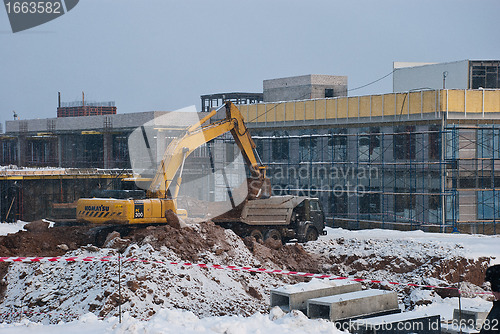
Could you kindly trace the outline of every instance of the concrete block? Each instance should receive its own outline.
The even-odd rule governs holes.
[[[309,299],[340,294],[357,291],[361,291],[361,284],[359,283],[350,281],[342,282],[342,284],[332,285],[319,281],[312,281],[308,283],[300,283],[271,290],[271,307],[278,306],[285,311],[295,310],[300,310],[306,313],[307,309],[307,300]]]
[[[352,292],[339,295],[330,296],[311,299],[307,301],[307,315],[311,318],[321,318],[333,321],[355,318],[359,318],[372,315],[378,315],[399,312],[397,297],[397,293],[392,291],[386,291],[374,289]]]
[[[406,312],[404,313],[400,313],[362,319],[356,320],[349,324],[351,333],[358,334],[378,334],[401,333],[436,334],[441,333],[441,324],[440,315],[427,315],[420,312]]]
[[[480,329],[490,310],[486,310],[477,308],[462,308],[461,313],[459,309],[454,309],[453,318],[454,322],[458,324],[461,321],[465,325],[470,327],[474,327]]]

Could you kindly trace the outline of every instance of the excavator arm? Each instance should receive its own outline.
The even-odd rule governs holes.
[[[230,131],[244,158],[250,170],[254,185],[263,186],[266,180],[265,169],[257,155],[254,153],[255,145],[249,133],[242,116],[237,107],[232,102],[225,102],[225,104],[212,112],[197,123],[188,128],[185,134],[181,137],[175,139],[170,143],[165,152],[159,167],[150,185],[148,192],[149,197],[158,198],[164,198],[171,197],[175,201],[179,192],[180,187],[182,180],[182,173],[185,160],[195,149],[212,140]],[[220,109],[226,107],[226,118],[213,123],[208,122]],[[173,182],[175,182],[175,188],[173,192],[167,193]],[[179,176],[174,180],[175,176],[179,170]]]

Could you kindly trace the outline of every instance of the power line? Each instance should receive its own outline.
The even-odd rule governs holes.
[[[396,69],[394,69],[389,73],[387,74],[382,77],[364,85],[355,88],[349,89],[348,88],[348,92],[351,91],[357,90],[368,86],[373,84],[384,79],[395,72]]]

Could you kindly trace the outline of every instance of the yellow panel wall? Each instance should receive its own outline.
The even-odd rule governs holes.
[[[464,112],[465,110],[465,97],[464,90],[448,90],[448,97],[447,99],[448,107],[447,111],[452,112]]]
[[[237,106],[245,122],[248,122],[248,111],[249,105],[239,105]]]
[[[298,102],[294,102],[295,106],[295,120],[304,120],[305,108],[305,102],[303,101],[296,101]]]
[[[257,117],[257,105],[252,105],[248,106],[248,122],[255,122]]]
[[[385,94],[383,98],[383,115],[386,116],[390,116],[395,114],[395,108],[396,94]]]
[[[373,95],[371,98],[371,112],[372,116],[382,116],[383,104],[383,97],[380,95]]]
[[[422,98],[423,102],[422,111],[424,113],[428,113],[435,112],[437,107],[437,96],[436,91],[425,91],[423,92],[422,93]]]
[[[326,102],[326,118],[329,119],[335,119],[336,117],[337,99],[327,99]]]
[[[358,118],[358,97],[350,97],[352,98],[348,98],[348,117],[351,118]]]
[[[305,106],[305,120],[314,120],[315,118],[315,106],[316,100],[309,100],[304,102]]]
[[[484,108],[485,112],[500,112],[500,90],[492,91],[487,90],[485,91],[484,92]]]
[[[265,122],[265,105],[263,104],[258,104],[257,107],[257,115],[256,122]]]
[[[347,116],[347,98],[341,98],[336,102],[338,103],[337,118],[346,118]]]
[[[326,104],[327,100],[326,99],[324,100],[316,100],[315,103],[315,118],[318,119],[325,119],[326,117]]]
[[[443,111],[444,113],[447,109],[447,98],[448,92],[445,90],[440,90],[439,95],[440,93],[439,104],[439,110]]]
[[[359,117],[370,117],[371,115],[371,101],[370,96],[363,96],[359,98]]]
[[[396,94],[396,106],[394,112],[393,110],[393,115],[400,116],[408,115],[408,103],[405,98],[406,94],[404,94],[398,93],[400,94]]]
[[[286,102],[285,105],[285,120],[288,121],[293,121],[295,118],[295,102]]]
[[[422,97],[420,92],[414,92],[407,94],[406,92],[407,98],[406,103],[409,103],[409,109],[410,107],[409,113],[412,114],[420,114],[422,111],[421,107]],[[408,112],[408,110],[405,111]]]
[[[355,97],[342,97],[330,99],[323,99],[300,101],[292,101],[284,103],[275,103],[252,105],[238,105],[242,114],[247,122],[268,122],[297,121],[320,119],[339,119],[365,117],[388,116],[403,116],[433,113],[437,112],[482,113],[500,112],[500,90],[456,90],[425,91],[408,93],[402,93]]]
[[[466,93],[466,112],[469,113],[469,112],[474,113],[482,113],[483,109],[482,102],[483,104],[483,91],[471,90],[467,90]]]
[[[285,104],[283,103],[281,103],[276,105],[276,121],[280,122],[284,121],[285,117]]]
[[[275,122],[276,120],[276,104],[265,104],[266,108],[266,122]]]

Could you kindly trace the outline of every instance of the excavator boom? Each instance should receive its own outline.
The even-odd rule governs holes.
[[[169,210],[176,214],[186,215],[185,210],[177,209],[177,200],[182,180],[182,174],[186,158],[197,148],[226,133],[230,132],[241,151],[244,159],[250,170],[251,178],[250,186],[252,191],[252,198],[262,198],[268,196],[268,187],[269,183],[266,179],[266,169],[254,151],[255,145],[246,126],[243,118],[237,107],[232,102],[226,102],[223,106],[211,112],[197,123],[190,126],[182,136],[173,140],[166,149],[160,164],[149,186],[147,193],[148,199],[136,200],[124,200],[104,198],[80,199],[77,205],[77,220],[82,221],[96,223],[112,222],[119,223],[140,223],[163,222],[167,219],[165,211]],[[209,122],[222,108],[226,108],[226,117],[220,120],[211,123]]]
[[[175,189],[171,195],[175,199],[177,196],[180,188],[182,173],[182,169],[185,159],[196,149],[206,143],[230,131],[234,139],[242,154],[245,161],[249,167],[252,178],[263,182],[265,178],[265,168],[254,152],[255,145],[249,133],[241,114],[234,104],[230,102],[226,102],[223,106],[213,111],[198,123],[189,127],[183,136],[173,140],[166,149],[159,167],[149,187],[149,197],[156,198],[168,198],[167,191],[174,181],[175,175],[181,170],[175,182]],[[216,122],[206,124],[222,107],[226,107],[226,117]]]

